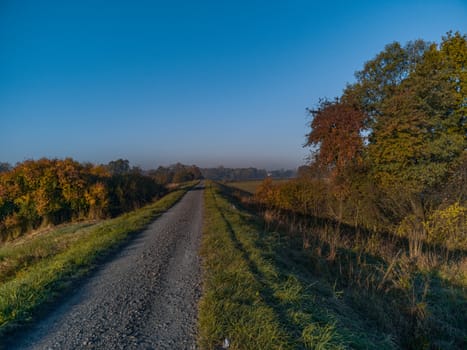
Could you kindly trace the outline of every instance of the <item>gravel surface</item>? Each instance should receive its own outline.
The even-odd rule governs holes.
[[[197,303],[201,293],[200,264],[198,253],[201,235],[203,203],[203,188],[199,186],[186,194],[182,200],[155,221],[113,259],[100,268],[88,279],[63,303],[46,318],[38,324],[16,344],[10,347],[18,349],[196,349]]]

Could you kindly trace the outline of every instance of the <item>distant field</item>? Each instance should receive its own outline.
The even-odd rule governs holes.
[[[249,181],[239,181],[231,182],[227,183],[228,186],[240,189],[249,193],[254,194],[259,186],[263,181],[264,180],[251,180]],[[274,184],[283,183],[291,180],[287,179],[277,179],[272,181]]]

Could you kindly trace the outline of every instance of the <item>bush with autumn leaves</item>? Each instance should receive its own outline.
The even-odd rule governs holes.
[[[28,160],[18,164],[13,168],[0,173],[0,240],[5,240],[13,238],[37,228],[66,222],[111,217],[137,208],[162,195],[166,192],[165,187],[158,183],[151,177],[143,175],[138,168],[130,168],[127,160],[117,160],[105,165],[82,164],[69,158],[63,160],[43,158],[39,160]]]

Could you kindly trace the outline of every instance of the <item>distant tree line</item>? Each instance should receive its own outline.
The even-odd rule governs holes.
[[[0,178],[0,239],[3,240],[16,237],[24,233],[42,226],[54,225],[66,222],[87,219],[97,219],[111,217],[137,208],[166,193],[166,187],[150,176],[143,174],[139,168],[130,167],[128,160],[119,159],[111,162],[106,165],[82,164],[77,162],[70,158],[64,160],[43,158],[39,160],[27,160],[12,167],[5,163],[1,163]]]
[[[54,225],[66,222],[88,219],[98,219],[110,217],[135,209],[166,193],[168,184],[178,183],[206,178],[218,180],[240,180],[263,179],[268,176],[267,170],[252,168],[231,169],[222,167],[201,169],[195,165],[186,165],[178,163],[165,167],[144,171],[138,167],[131,166],[128,160],[120,159],[111,161],[107,164],[96,165],[89,163],[80,163],[70,158],[62,160],[42,158],[38,160],[27,160],[14,166],[0,161],[0,240],[10,239],[43,226]],[[287,177],[292,175],[292,171],[280,170],[268,175],[279,177]]]
[[[167,167],[160,166],[154,170],[150,170],[146,173],[150,176],[159,184],[178,183],[189,181],[202,179],[203,177],[200,169],[195,165],[184,165],[180,163],[176,163]]]
[[[186,165],[178,163],[166,167],[160,166],[156,169],[145,172],[150,176],[159,184],[176,183],[200,179],[206,179],[218,181],[236,181],[261,180],[270,177],[279,179],[284,178],[291,178],[296,175],[296,171],[283,169],[271,171],[268,171],[264,169],[258,169],[253,167],[245,168],[228,168],[221,166],[213,168],[200,168],[195,165]]]
[[[268,176],[274,179],[288,179],[293,178],[297,176],[297,172],[296,170],[286,169],[280,169],[278,170],[273,170],[268,172]]]
[[[260,180],[264,179],[268,177],[279,178],[290,178],[295,176],[295,170],[283,170],[285,169],[271,171],[269,172],[264,169],[258,169],[253,167],[245,168],[226,168],[222,166],[214,168],[202,168],[201,172],[204,178],[217,181],[239,181],[256,180]]]

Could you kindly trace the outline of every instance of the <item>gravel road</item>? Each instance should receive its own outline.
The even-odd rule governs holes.
[[[195,349],[197,310],[197,303],[201,293],[200,276],[200,264],[198,253],[201,235],[203,204],[203,187],[199,186],[186,194],[181,201],[156,220],[130,244],[123,249],[116,257],[102,267],[88,279],[64,302],[45,319],[38,324],[16,344],[12,344],[10,348],[23,349]]]

